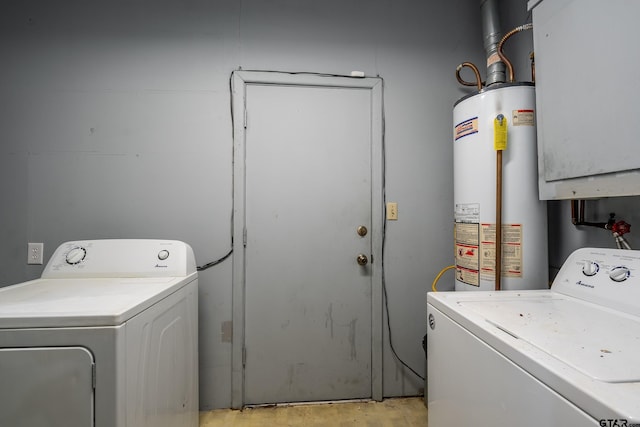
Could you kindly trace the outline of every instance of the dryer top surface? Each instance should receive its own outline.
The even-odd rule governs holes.
[[[115,326],[119,325],[197,278],[195,273],[187,277],[125,278],[40,279],[0,288],[0,329],[19,328],[37,328],[91,326]]]

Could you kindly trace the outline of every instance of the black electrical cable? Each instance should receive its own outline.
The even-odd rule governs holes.
[[[197,271],[202,271],[221,263],[222,262],[228,258],[233,252],[233,247],[228,253],[221,258],[219,259],[197,267]]]
[[[382,286],[386,317],[390,348],[395,358],[404,366],[424,382],[425,378],[405,362],[398,354],[395,349],[392,338],[388,298],[385,276],[385,269],[384,265],[386,240],[386,178],[386,147],[385,143],[386,129],[386,122],[384,100],[384,79],[378,76],[382,81],[382,138],[382,184],[384,216],[383,217],[382,244],[382,253],[381,270]]]
[[[221,258],[218,259],[205,264],[201,266],[197,266],[197,271],[203,271],[209,268],[221,263],[231,256],[233,252],[233,231],[231,234],[231,248],[228,253]],[[233,102],[233,85],[232,81],[233,77],[233,71],[229,78],[230,109],[232,137],[232,142],[234,135],[235,130],[234,127]],[[233,216],[233,210],[232,208],[231,219],[231,230],[233,230],[234,217]],[[232,151],[232,157],[233,155],[233,149]],[[233,158],[232,163],[233,165]]]
[[[384,274],[383,272],[382,277],[382,284],[384,296],[387,321],[387,325],[389,338],[390,347],[393,354],[397,360],[419,378],[424,381],[426,378],[421,375],[404,361],[400,357],[397,353],[395,349],[393,344],[391,330],[389,312],[387,292],[385,283]]]
[[[324,77],[340,77],[353,78],[357,79],[362,77],[343,74],[323,73],[303,71],[281,71],[271,70],[249,69],[245,69],[239,68],[235,71],[246,71],[251,72],[270,73],[285,74],[294,75],[310,75]],[[383,79],[378,76],[381,80]]]

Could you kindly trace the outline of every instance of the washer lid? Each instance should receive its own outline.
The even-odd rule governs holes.
[[[40,279],[11,286],[0,288],[0,329],[15,328],[37,328],[91,326],[114,326],[119,325],[197,278],[195,273],[187,277],[78,279]]]
[[[596,380],[613,383],[640,382],[640,365],[637,361],[640,353],[640,321],[638,317],[617,312],[607,308],[559,294],[549,293],[545,297],[531,298],[468,300],[458,301],[458,306],[462,309],[468,309],[483,317],[488,323],[518,339],[524,341]]]

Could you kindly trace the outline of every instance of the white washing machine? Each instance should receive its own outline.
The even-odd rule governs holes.
[[[549,290],[486,292],[447,292],[429,293],[427,299],[427,351],[428,365],[427,392],[429,427],[584,426],[640,426],[640,250],[579,249],[568,258]]]
[[[194,427],[198,425],[197,272],[192,249],[184,242],[159,240],[94,240],[63,243],[53,254],[40,279],[0,288],[0,426],[23,427],[140,427],[145,426]]]

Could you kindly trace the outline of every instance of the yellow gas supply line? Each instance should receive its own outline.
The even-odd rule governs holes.
[[[455,269],[456,267],[455,265],[451,265],[442,269],[435,278],[432,284],[432,290],[433,292],[437,292],[437,286],[436,288],[437,283],[442,276],[445,272],[451,269]]]

